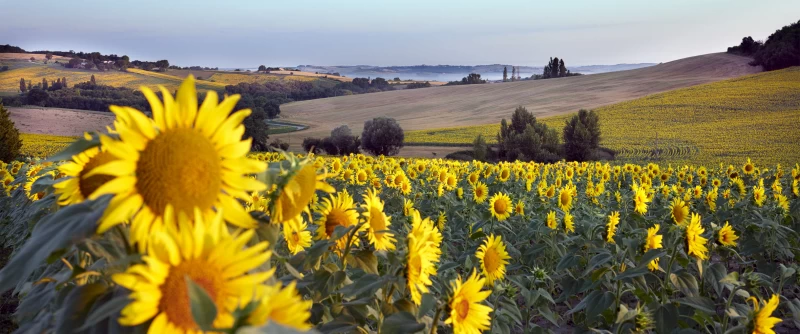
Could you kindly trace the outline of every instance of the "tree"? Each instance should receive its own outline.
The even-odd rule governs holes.
[[[563,77],[567,76],[567,71],[563,58],[562,58],[559,63],[559,77]]]
[[[279,149],[285,151],[289,149],[289,145],[288,143],[283,141],[278,138],[275,138],[270,144],[271,151],[272,150]]]
[[[317,154],[321,153],[323,150],[323,139],[308,137],[303,139],[302,146],[304,151],[312,153]]]
[[[66,77],[62,77],[61,82],[62,87],[64,88],[68,88],[67,84],[67,80]]]
[[[480,133],[473,142],[473,156],[475,160],[484,161],[486,160],[488,147],[485,140]]]
[[[0,161],[7,162],[15,160],[19,154],[20,149],[22,145],[18,129],[16,128],[14,123],[10,118],[10,114],[6,108],[0,103]]]
[[[262,109],[252,109],[251,113],[243,122],[245,129],[243,136],[244,139],[252,138],[251,151],[269,151],[268,137],[269,126],[266,122],[266,115]]]
[[[48,83],[45,77],[44,79],[43,77],[42,82],[42,88],[43,90],[47,90],[48,88]]]
[[[503,74],[503,82],[507,82],[508,80],[508,76],[507,67],[504,67]]]
[[[559,77],[559,59],[560,58],[556,57],[552,59],[552,63],[550,65],[551,72],[550,77],[553,78]]]
[[[36,60],[35,57],[34,58],[33,56],[28,59],[33,62],[34,61]]]
[[[53,58],[53,54],[48,52],[49,53],[46,53],[45,57],[47,60],[51,60]]]
[[[264,65],[260,65],[258,68],[258,72],[265,72],[267,71],[267,67]]]
[[[166,72],[168,69],[170,65],[168,60],[160,60],[155,63],[156,68],[157,67],[159,67],[159,71],[164,72]]]
[[[27,92],[27,87],[24,78],[21,78],[19,84],[19,89],[21,93],[23,93]]]
[[[397,154],[404,144],[404,132],[397,122],[391,118],[380,117],[366,121],[362,133],[362,147],[367,151],[375,155],[393,155]]]
[[[513,67],[512,65],[512,71],[511,82],[516,81],[516,67]]]
[[[77,68],[82,62],[83,61],[79,58],[71,58],[68,63],[66,67],[71,68]]]
[[[90,81],[92,85],[96,85],[96,79],[94,75],[92,73],[90,80]]]
[[[784,27],[769,36],[766,42],[753,54],[754,60],[751,64],[763,66],[764,70],[771,71],[785,68],[793,66],[800,66],[800,20],[798,22]]]
[[[510,161],[519,160],[530,160],[542,162],[553,162],[560,159],[560,145],[558,135],[556,131],[537,121],[534,115],[521,106],[516,108],[513,115],[511,125],[504,118],[501,122],[501,128],[498,134],[498,144],[500,157]]]
[[[85,69],[90,70],[95,67],[95,64],[93,62],[89,61],[88,60],[85,64]]]
[[[565,122],[565,126],[563,130],[565,156],[568,160],[581,161],[591,160],[593,151],[599,147],[600,138],[599,119],[598,114],[593,111],[582,110]]]
[[[49,98],[49,94],[44,90],[36,88],[37,89],[31,89],[27,94],[27,103],[31,105],[35,105],[44,106],[44,104],[47,100]]]

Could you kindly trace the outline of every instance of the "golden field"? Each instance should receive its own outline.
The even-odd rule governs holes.
[[[39,134],[30,134],[22,133],[20,135],[22,142],[21,154],[27,156],[31,157],[46,158],[59,152],[75,141],[76,137]]]
[[[659,157],[663,163],[697,163],[710,164],[740,161],[748,157],[765,164],[787,163],[800,160],[800,133],[797,121],[800,117],[800,68],[796,67],[778,71],[762,73],[729,80],[671,91],[595,109],[601,115],[602,145],[620,152],[618,158],[627,161],[644,161],[655,157],[654,150],[658,147],[662,152]],[[470,144],[478,134],[483,134],[487,141],[494,144],[500,124],[425,130],[406,132],[406,143],[445,144]],[[570,115],[539,119],[545,123],[560,130]]]

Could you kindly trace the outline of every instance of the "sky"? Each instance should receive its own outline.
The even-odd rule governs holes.
[[[742,0],[554,1],[382,0],[292,1],[250,0],[246,1],[156,0],[123,1],[85,0],[68,4],[63,1],[20,0],[0,0],[0,44],[16,45],[28,50],[57,50],[98,51],[105,54],[129,55],[131,59],[148,60],[168,59],[171,64],[185,66],[238,67],[316,65],[460,65],[503,64],[541,66],[552,56],[564,58],[568,66],[627,63],[664,62],[706,53],[721,52],[750,34],[757,40],[764,40],[776,30],[800,19],[800,0]]]

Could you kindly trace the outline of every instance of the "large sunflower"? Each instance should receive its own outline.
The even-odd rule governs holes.
[[[489,191],[487,185],[482,182],[478,181],[473,186],[473,198],[476,203],[482,203],[486,200]]]
[[[726,221],[724,226],[719,230],[718,236],[718,240],[721,245],[735,247],[737,244],[736,240],[739,238],[736,234],[731,225]]]
[[[304,300],[296,288],[296,282],[293,281],[285,287],[280,287],[280,284],[270,286],[266,285],[260,286],[254,296],[258,306],[249,316],[247,322],[252,325],[261,325],[265,324],[269,321],[274,322],[280,325],[303,331],[309,330],[312,326],[308,322],[311,315],[310,310],[313,303],[311,300]]]
[[[568,187],[563,187],[559,192],[559,197],[558,204],[561,209],[566,212],[572,208],[573,202],[573,195],[572,188]]]
[[[130,297],[132,301],[121,311],[120,324],[127,326],[139,325],[152,319],[148,332],[157,333],[187,333],[200,332],[192,314],[187,285],[187,277],[207,292],[217,307],[217,316],[212,323],[216,329],[230,327],[233,322],[232,312],[239,306],[242,300],[249,300],[257,291],[257,287],[272,276],[274,270],[247,274],[268,261],[271,255],[265,241],[248,248],[243,248],[256,232],[250,230],[235,236],[229,235],[223,221],[223,212],[219,211],[209,222],[204,222],[198,208],[192,222],[184,215],[179,216],[176,228],[170,228],[152,233],[146,254],[142,258],[144,263],[131,266],[126,272],[113,275],[113,281],[132,291]]]
[[[493,217],[497,218],[498,221],[503,221],[507,219],[511,214],[513,210],[513,206],[510,198],[507,194],[501,193],[497,193],[491,197],[489,204],[489,209]]]
[[[166,225],[175,225],[178,216],[187,215],[190,219],[198,212],[207,219],[215,212],[225,211],[224,220],[240,227],[255,228],[256,222],[236,199],[249,199],[248,192],[265,190],[265,185],[246,175],[262,171],[267,167],[264,162],[247,158],[252,139],[241,140],[244,130],[242,122],[252,112],[248,109],[230,113],[239,99],[238,95],[227,97],[219,105],[216,92],[210,90],[202,104],[198,109],[194,78],[190,75],[181,85],[175,98],[162,86],[163,104],[147,86],[141,88],[151,107],[153,118],[149,118],[136,109],[116,106],[110,108],[117,118],[115,125],[119,140],[101,136],[102,147],[118,159],[97,167],[84,176],[110,175],[115,177],[97,189],[89,198],[95,198],[105,194],[114,195],[102,218],[98,233],[131,218],[131,238],[142,246],[151,232],[158,231]]]
[[[759,303],[758,299],[754,297],[750,297],[748,300],[753,302],[753,310],[752,333],[757,334],[774,334],[774,326],[782,321],[780,318],[774,317],[771,314],[777,309],[780,298],[778,294],[773,294],[769,300],[762,303]]]
[[[442,237],[429,218],[421,219],[419,214],[416,210],[413,215],[412,231],[408,234],[407,239],[408,252],[406,260],[407,265],[406,270],[407,285],[413,302],[418,305],[421,303],[422,294],[429,291],[428,287],[432,284],[430,276],[436,276],[436,265],[439,261],[441,251],[439,247]]]
[[[282,188],[278,197],[273,207],[270,219],[274,223],[281,223],[292,220],[298,216],[303,212],[309,212],[308,207],[312,200],[316,190],[321,190],[329,193],[336,190],[325,182],[327,175],[324,173],[318,175],[316,165],[307,160],[303,165],[290,180],[288,180]]]
[[[671,217],[675,223],[679,226],[684,227],[689,216],[689,208],[687,204],[682,200],[680,198],[676,197],[672,202],[670,206]]]
[[[449,324],[453,326],[453,332],[456,334],[478,334],[490,328],[491,322],[490,315],[492,308],[481,303],[491,294],[491,290],[480,291],[485,284],[485,279],[478,276],[476,271],[473,271],[471,275],[466,281],[462,281],[461,276],[451,284],[454,293],[449,302],[450,314],[449,318],[445,320],[445,324]]]
[[[697,214],[693,213],[689,225],[686,230],[686,237],[687,255],[693,255],[699,259],[704,260],[708,258],[708,250],[706,246],[707,239],[700,235],[706,231],[701,224],[701,217]]]
[[[347,228],[358,224],[358,214],[355,208],[353,199],[345,189],[344,191],[323,199],[319,206],[318,212],[322,215],[315,223],[319,226],[317,229],[317,240],[322,240],[329,239],[333,234],[337,226],[341,226]],[[347,236],[337,239],[337,248],[342,250],[347,246]],[[359,239],[355,238],[353,243],[358,245]]]
[[[95,168],[118,159],[100,147],[93,147],[72,157],[72,160],[59,166],[57,169],[67,177],[60,182],[53,185],[54,191],[58,198],[58,204],[64,206],[82,202],[101,186],[112,179],[112,176],[104,175],[85,176]]]
[[[387,250],[391,251],[395,249],[395,244],[396,240],[393,232],[389,230],[391,225],[391,217],[386,216],[384,212],[384,202],[378,196],[377,192],[373,189],[370,189],[363,195],[364,203],[361,207],[365,210],[362,215],[365,219],[368,230],[367,235],[369,241],[374,246],[376,250]]]
[[[475,256],[480,260],[483,273],[486,277],[486,285],[492,285],[495,280],[501,280],[504,278],[506,271],[506,266],[510,257],[507,252],[505,245],[502,241],[501,236],[496,236],[492,233],[477,250]]]

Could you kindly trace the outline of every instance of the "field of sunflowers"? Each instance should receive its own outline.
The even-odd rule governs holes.
[[[699,164],[712,165],[721,162],[728,164],[739,163],[749,157],[764,164],[792,163],[800,161],[800,133],[797,129],[797,120],[800,115],[800,66],[768,72],[707,84],[679,89],[595,109],[599,112],[602,137],[602,145],[618,152],[617,160],[642,164],[655,160],[663,164]],[[490,125],[410,131],[405,136],[407,144],[432,145],[470,145],[478,134],[482,134],[488,143],[495,143],[500,122]],[[544,123],[560,132],[570,115],[539,119]]]
[[[161,101],[147,87],[142,89],[152,106],[153,119],[128,107],[112,107],[117,119],[112,134],[88,134],[48,160],[4,162],[0,167],[0,243],[15,252],[0,273],[0,292],[12,290],[21,297],[15,316],[21,332],[117,332],[196,333],[201,331],[259,333],[480,333],[592,332],[603,333],[749,333],[796,332],[800,327],[800,292],[797,288],[798,229],[800,222],[800,165],[764,165],[748,159],[729,165],[680,165],[585,163],[489,163],[364,156],[327,157],[281,153],[249,153],[250,142],[241,140],[247,110],[231,112],[238,96],[229,96],[220,102],[212,90],[199,106],[192,77],[183,82],[176,96]]]

